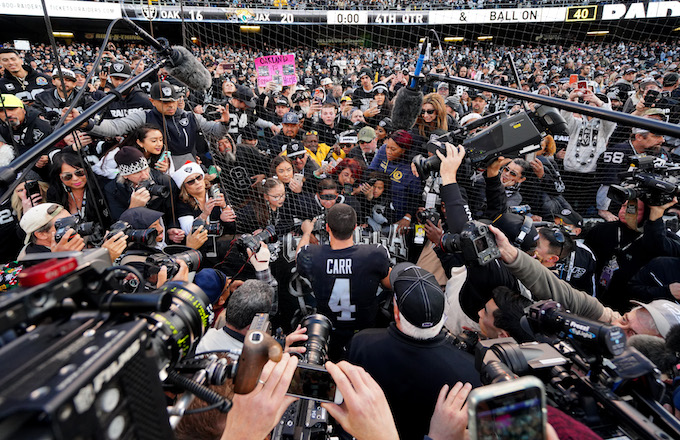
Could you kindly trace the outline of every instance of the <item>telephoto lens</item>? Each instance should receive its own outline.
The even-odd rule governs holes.
[[[313,314],[304,318],[300,325],[307,328],[307,333],[308,338],[305,344],[306,349],[305,358],[306,362],[311,364],[322,365],[326,362],[328,349],[329,337],[332,327],[331,321],[325,316],[321,314]]]

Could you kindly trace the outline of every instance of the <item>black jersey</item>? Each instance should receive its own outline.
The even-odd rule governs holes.
[[[388,251],[381,245],[356,245],[349,248],[334,250],[329,246],[308,246],[302,248],[297,257],[297,267],[300,274],[310,280],[316,297],[319,312],[330,318],[336,328],[358,330],[374,326],[378,305],[376,294],[379,283],[388,275],[390,262]]]

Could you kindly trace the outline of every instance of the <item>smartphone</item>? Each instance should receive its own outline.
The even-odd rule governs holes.
[[[234,70],[235,68],[235,67],[234,63],[222,63],[222,68],[225,70]]]
[[[287,394],[292,396],[324,402],[339,404],[343,402],[342,394],[338,391],[334,380],[324,367],[313,364],[299,362],[290,384]]]
[[[578,82],[578,74],[572,74],[570,75],[569,84],[574,84]]]
[[[577,88],[582,89],[586,89],[588,88],[588,84],[587,81],[578,81]]]
[[[304,178],[303,174],[299,173],[295,173],[293,179],[297,181],[299,183],[303,183]]]
[[[532,152],[534,153],[530,153],[525,156],[525,160],[528,162],[532,162],[536,157],[536,152]]]
[[[38,182],[36,181],[27,181],[25,184],[26,197],[27,199],[32,200],[32,195],[36,194],[40,195],[40,187]]]
[[[468,429],[472,440],[491,438],[503,440],[511,440],[523,438],[530,438],[534,440],[545,440],[547,417],[544,385],[540,380],[532,376],[527,376],[519,379],[494,384],[474,389],[468,397]]]

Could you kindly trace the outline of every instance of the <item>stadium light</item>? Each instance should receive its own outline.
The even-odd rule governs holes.
[[[73,38],[74,36],[75,35],[71,32],[58,31],[54,31],[53,34],[54,37],[63,38]]]
[[[196,43],[198,42],[198,38],[194,36],[192,36],[191,39],[192,43]]]
[[[260,32],[261,28],[260,26],[248,25],[241,25],[240,28],[241,32],[248,33],[255,33]]]
[[[493,39],[493,36],[479,36],[477,39],[480,41],[485,41]]]
[[[589,36],[601,36],[609,34],[609,31],[590,31],[586,33]]]
[[[446,42],[459,42],[464,41],[464,37],[445,37],[444,40]]]

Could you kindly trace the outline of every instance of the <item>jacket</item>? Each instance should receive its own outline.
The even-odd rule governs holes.
[[[28,65],[23,65],[23,69],[27,71],[27,75],[22,82],[14,76],[6,69],[0,81],[0,93],[5,94],[12,94],[18,97],[24,101],[34,101],[37,95],[53,88],[51,78],[44,74],[38,72]]]
[[[125,117],[134,112],[143,112],[152,109],[153,107],[147,94],[142,91],[139,87],[135,87],[122,99],[117,100],[110,104],[102,113],[102,119],[115,119]]]

